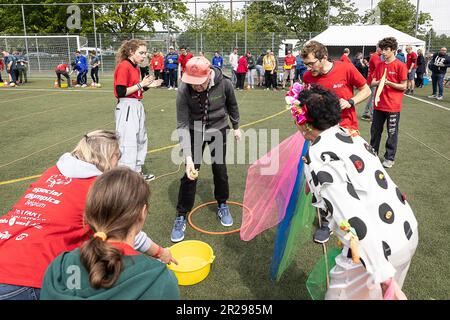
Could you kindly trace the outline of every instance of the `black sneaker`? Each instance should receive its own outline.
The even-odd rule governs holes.
[[[313,240],[314,242],[322,244],[328,242],[328,241],[330,237],[333,233],[328,226],[322,226],[321,228],[317,229],[314,235]]]
[[[143,177],[145,181],[150,181],[155,180],[155,175],[151,174],[145,174],[141,172],[142,173],[140,173],[142,177]]]
[[[366,115],[362,115],[361,118],[361,120],[366,121],[371,121],[372,119],[370,116]]]

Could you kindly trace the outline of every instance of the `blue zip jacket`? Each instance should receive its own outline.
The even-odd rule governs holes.
[[[88,70],[88,63],[86,57],[82,55],[79,55],[81,56],[75,58],[76,68],[79,72],[87,72]]]
[[[219,55],[218,57],[214,56],[212,60],[212,65],[220,69],[222,69],[223,65],[223,60],[222,56]]]
[[[178,67],[178,54],[175,52],[171,53],[168,53],[165,58],[165,68],[168,69],[177,69]]]

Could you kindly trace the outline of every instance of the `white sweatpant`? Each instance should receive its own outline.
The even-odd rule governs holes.
[[[146,120],[144,106],[139,100],[132,98],[120,98],[117,106],[115,112],[116,131],[118,132],[120,139],[120,150],[122,153],[121,159],[119,161],[119,165],[123,165],[128,167],[137,172],[141,172],[146,158],[148,141],[146,127]]]
[[[335,258],[336,264],[330,272],[330,285],[326,293],[325,300],[379,300],[383,299],[380,285],[373,283],[372,278],[361,263],[353,263],[351,259],[346,256],[347,250],[343,250],[343,252]],[[396,270],[394,278],[401,289],[405,280],[410,264],[411,260],[415,252],[418,242],[418,230],[415,230],[409,243],[409,246],[397,253],[389,256],[389,260]]]

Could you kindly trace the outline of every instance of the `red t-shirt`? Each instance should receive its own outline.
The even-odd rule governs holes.
[[[411,53],[407,54],[407,63],[406,63],[408,71],[410,69],[412,64],[414,63],[414,68],[411,70],[415,70],[417,67],[417,54],[415,52],[411,51]]]
[[[348,56],[344,54],[343,54],[340,59],[340,61],[348,63],[352,63]]]
[[[55,71],[60,71],[67,72],[68,68],[68,64],[59,64],[55,69]]]
[[[387,69],[386,78],[388,80],[395,83],[400,83],[407,80],[407,76],[408,70],[405,64],[396,58],[394,61],[388,64],[384,61],[378,64],[373,78],[377,80],[381,79],[383,75],[385,69]],[[404,90],[397,90],[387,85],[385,85],[380,96],[380,100],[377,106],[374,105],[374,109],[387,112],[400,112],[402,107],[402,101],[404,94]]]
[[[186,63],[193,57],[193,54],[189,52],[185,56],[184,54],[180,54],[178,59],[179,63],[180,64],[182,68],[182,72],[185,72]]]
[[[91,231],[89,227],[83,223],[83,215],[87,193],[96,177],[83,179],[69,178],[61,174],[57,166],[53,166],[45,172],[36,182],[32,183],[19,201],[15,204],[10,212],[0,218],[0,283],[41,288],[42,281],[46,270],[51,261],[64,251],[70,251],[78,247],[90,237]]]
[[[284,60],[285,65],[287,66],[291,66],[291,67],[295,65],[296,61],[296,57],[292,55],[293,56],[286,56]]]
[[[377,65],[381,62],[382,62],[381,57],[382,56],[377,53],[373,53],[370,58],[369,63],[369,71],[367,81],[367,83],[370,87],[373,77],[373,75],[376,69]]]
[[[119,98],[116,90],[116,86],[119,85],[125,86],[127,88],[131,87],[141,82],[140,71],[139,67],[131,62],[130,60],[126,59],[119,63],[116,67],[114,74],[114,94],[116,98]],[[125,97],[127,98],[143,99],[143,90],[139,90]]]
[[[304,84],[316,83],[335,92],[339,98],[347,100],[351,99],[354,95],[353,91],[354,87],[359,88],[366,84],[366,80],[356,68],[353,64],[346,63],[338,61],[335,61],[331,70],[327,74],[314,77],[309,70],[304,74],[303,78]],[[349,129],[358,130],[358,125],[355,107],[353,107],[341,110],[341,126]]]

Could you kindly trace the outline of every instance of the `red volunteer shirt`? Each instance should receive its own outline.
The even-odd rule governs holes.
[[[412,70],[415,70],[417,67],[417,54],[414,52],[412,50],[410,54],[407,54],[407,63],[406,63],[408,71],[410,70],[412,64],[414,63],[414,66]]]
[[[55,69],[55,71],[60,71],[67,72],[68,68],[69,68],[68,65],[69,64],[59,64]]]
[[[296,59],[293,55],[291,56],[286,56],[284,60],[285,65],[287,66],[291,66],[291,67],[295,65],[296,61]]]
[[[304,84],[309,84],[316,83],[335,92],[339,98],[347,100],[351,99],[354,95],[353,91],[354,87],[359,88],[366,84],[366,80],[356,68],[353,64],[346,63],[338,61],[335,61],[331,70],[326,74],[314,77],[309,70],[304,74],[303,78]],[[341,110],[341,119],[340,126],[354,130],[358,130],[357,116],[354,107]]]
[[[32,183],[28,189],[10,212],[0,218],[0,283],[41,288],[42,281],[46,270],[51,261],[64,251],[70,251],[80,246],[91,234],[90,228],[83,224],[83,215],[87,193],[96,177],[84,179],[74,179],[63,176],[57,167],[53,166],[45,172],[36,182]]]
[[[119,63],[116,67],[114,74],[114,94],[116,98],[119,98],[116,90],[116,86],[119,85],[125,86],[126,88],[131,87],[141,82],[140,75],[140,71],[139,67],[131,62],[130,60],[126,59]],[[143,90],[139,90],[125,97],[128,98],[143,99]]]
[[[375,53],[371,55],[369,62],[369,72],[367,80],[367,83],[370,87],[373,77],[373,75],[376,69],[377,65],[381,62],[382,62],[381,57],[381,55]]]
[[[186,63],[193,57],[193,54],[189,52],[185,56],[184,54],[180,54],[178,59],[179,63],[180,64],[182,68],[182,72],[185,72]]]
[[[382,78],[385,69],[387,69],[386,78],[388,80],[395,83],[400,83],[407,80],[407,76],[408,70],[405,64],[396,58],[394,61],[388,64],[384,61],[378,65],[375,71],[374,79],[378,80]],[[380,96],[380,100],[378,103],[378,107],[374,105],[374,109],[387,112],[400,112],[402,107],[402,101],[404,94],[404,90],[397,90],[387,85],[385,85]]]
[[[340,58],[340,60],[341,62],[352,63],[352,62],[347,55],[343,54]]]

